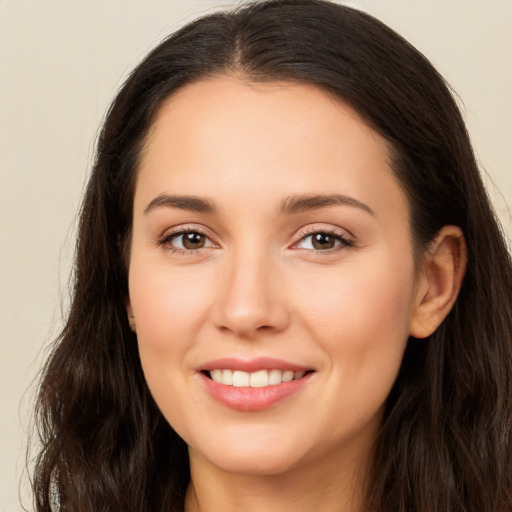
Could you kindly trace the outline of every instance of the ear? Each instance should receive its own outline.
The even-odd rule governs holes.
[[[467,264],[467,248],[462,230],[455,226],[445,226],[439,232],[436,238],[424,255],[424,262],[422,271],[418,279],[416,303],[411,313],[410,324],[410,336],[417,338],[425,338],[432,334],[447,316],[454,304],[461,287]]]
[[[131,330],[136,333],[136,325],[134,316],[131,304],[129,300],[129,298],[126,303],[126,309],[128,318],[128,322]]]

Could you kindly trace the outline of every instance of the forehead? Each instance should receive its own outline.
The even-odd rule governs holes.
[[[144,195],[146,201],[163,192],[206,195],[230,191],[242,197],[253,197],[258,191],[265,199],[284,194],[329,193],[336,192],[352,195],[368,201],[371,195],[382,196],[382,191],[401,192],[389,163],[390,155],[386,141],[367,125],[353,109],[319,88],[307,84],[273,83],[257,84],[230,77],[216,77],[187,85],[180,89],[162,104],[147,138],[140,165],[136,197]]]
[[[311,84],[301,84],[285,82],[257,83],[227,76],[219,76],[192,83],[179,89],[160,106],[147,139],[146,150],[150,145],[154,150],[172,140],[178,139],[182,142],[200,143],[205,149],[209,149],[207,143],[223,145],[244,139],[249,140],[255,149],[264,144],[268,146],[271,142],[274,150],[280,143],[284,150],[288,145],[308,140],[309,144],[296,150],[309,148],[321,141],[326,145],[333,142],[347,146],[351,142],[366,140],[368,149],[387,161],[389,156],[386,142],[364,122],[357,112],[332,94]],[[272,153],[272,159],[276,159],[279,153]],[[232,153],[236,149],[233,144]]]

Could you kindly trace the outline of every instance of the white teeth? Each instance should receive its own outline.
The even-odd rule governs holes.
[[[273,385],[280,384],[282,381],[282,371],[275,369],[269,371],[269,385]]]
[[[242,371],[234,371],[233,374],[232,385],[235,387],[248,387],[250,382],[250,374],[246,372]]]
[[[265,369],[260,371],[256,372],[250,374],[250,387],[256,388],[257,387],[265,387],[269,385],[269,378],[268,373]]]
[[[283,373],[282,380],[284,382],[288,382],[292,381],[294,376],[294,372],[292,371],[286,371]]]
[[[266,387],[270,385],[275,385],[299,379],[305,375],[304,371],[293,372],[288,370],[284,371],[276,369],[268,370],[262,370],[250,373],[244,371],[225,369],[214,369],[209,372],[212,380],[220,384],[238,387]]]
[[[222,375],[223,371],[219,369],[216,369],[211,371],[211,378],[216,382],[222,382]]]
[[[221,383],[225,385],[233,385],[233,374],[232,370],[226,369],[220,371],[222,371],[222,376],[220,382]],[[215,380],[215,379],[212,374],[212,379]],[[215,381],[218,382],[220,381]]]

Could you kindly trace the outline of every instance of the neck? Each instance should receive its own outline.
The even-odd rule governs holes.
[[[339,453],[327,460],[323,459],[321,468],[316,464],[305,464],[292,470],[278,474],[268,475],[251,475],[230,473],[215,467],[191,449],[190,453],[191,469],[191,479],[185,502],[185,512],[259,512],[290,512],[304,512],[314,510],[325,512],[362,512],[363,488],[364,475],[368,466],[368,457],[362,464],[360,459],[340,464]]]

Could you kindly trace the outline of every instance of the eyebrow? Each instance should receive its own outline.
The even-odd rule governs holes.
[[[367,205],[349,196],[338,194],[317,194],[315,195],[307,195],[289,196],[282,201],[278,209],[279,215],[290,215],[331,206],[338,206],[338,205],[355,207],[361,209],[374,216],[377,214]],[[188,211],[213,214],[217,214],[217,209],[212,199],[189,195],[177,195],[161,194],[149,202],[143,213],[147,214],[155,209],[163,207],[179,209]]]
[[[161,207],[174,208],[188,211],[215,214],[217,210],[212,200],[196,196],[188,195],[177,195],[161,194],[149,202],[143,213],[147,214],[156,209]]]
[[[279,207],[278,211],[280,215],[288,215],[300,213],[306,211],[318,209],[330,206],[337,206],[339,205],[355,207],[363,210],[373,216],[376,216],[375,212],[367,205],[352,197],[339,194],[333,194],[325,195],[322,194],[318,195],[308,195],[290,196],[283,200]]]

